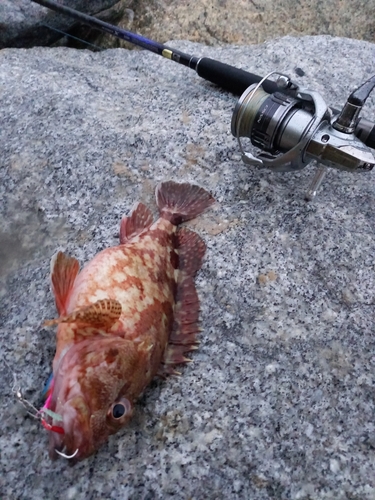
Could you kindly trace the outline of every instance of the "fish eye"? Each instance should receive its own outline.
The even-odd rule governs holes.
[[[116,401],[109,407],[108,411],[107,416],[113,423],[115,422],[120,424],[131,415],[132,411],[132,406],[129,400],[124,397]]]
[[[118,419],[122,417],[125,414],[126,410],[125,405],[122,403],[116,403],[112,408],[112,414],[113,418]]]

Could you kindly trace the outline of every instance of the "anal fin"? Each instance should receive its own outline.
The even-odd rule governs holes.
[[[153,222],[153,217],[152,213],[145,205],[141,203],[137,203],[134,207],[130,216],[123,216],[120,227],[120,243],[124,244],[128,242],[133,238],[138,235],[143,231],[151,226]]]
[[[164,358],[158,373],[159,376],[164,376],[168,374],[179,374],[175,370],[175,366],[179,364],[186,363],[192,361],[184,356],[189,352],[197,349],[197,336],[200,332],[199,323],[199,300],[194,281],[194,277],[196,273],[202,265],[204,255],[206,248],[205,244],[199,235],[183,227],[177,234],[177,245],[179,256],[179,277],[177,285],[176,301],[174,315],[174,325],[170,336],[168,345],[164,353]]]
[[[47,320],[44,324],[44,326],[49,326],[64,323],[77,323],[78,325],[99,328],[109,328],[120,318],[122,310],[121,304],[117,300],[109,299],[103,299],[74,311],[70,314],[53,320]]]
[[[79,270],[79,263],[76,259],[67,255],[60,251],[52,257],[51,264],[51,279],[57,310],[60,315],[64,315],[66,312],[66,306],[68,298]]]

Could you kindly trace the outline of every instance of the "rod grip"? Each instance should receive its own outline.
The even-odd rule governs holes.
[[[259,76],[209,58],[203,57],[198,62],[196,69],[197,74],[201,77],[231,92],[236,95],[240,95],[251,85],[258,82],[263,78]],[[273,93],[279,90],[275,82],[269,81],[265,81],[262,85],[265,91],[269,93]]]

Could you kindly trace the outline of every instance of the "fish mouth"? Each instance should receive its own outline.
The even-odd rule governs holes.
[[[61,410],[63,434],[58,433],[51,431],[49,439],[49,454],[51,459],[55,460],[60,456],[74,463],[85,458],[90,455],[95,451],[93,444],[92,434],[89,423],[90,419],[90,413],[89,408],[83,397],[76,397],[64,403]]]

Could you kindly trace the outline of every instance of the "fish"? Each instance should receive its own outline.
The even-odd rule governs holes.
[[[49,433],[49,456],[53,461],[60,455],[75,463],[92,455],[114,434],[124,427],[131,419],[136,401],[154,378],[177,374],[176,366],[191,361],[186,355],[197,348],[199,331],[199,300],[193,278],[202,266],[206,245],[199,235],[185,227],[179,228],[180,224],[196,217],[212,205],[214,199],[210,193],[197,185],[168,181],[158,184],[155,193],[160,217],[154,223],[151,210],[141,203],[135,204],[130,215],[122,217],[120,228],[120,243],[116,246],[105,248],[81,269],[77,260],[60,251],[51,260],[51,285],[59,317],[45,322],[46,326],[57,325],[57,337],[52,376],[46,389],[46,402],[41,411],[43,424]]]

